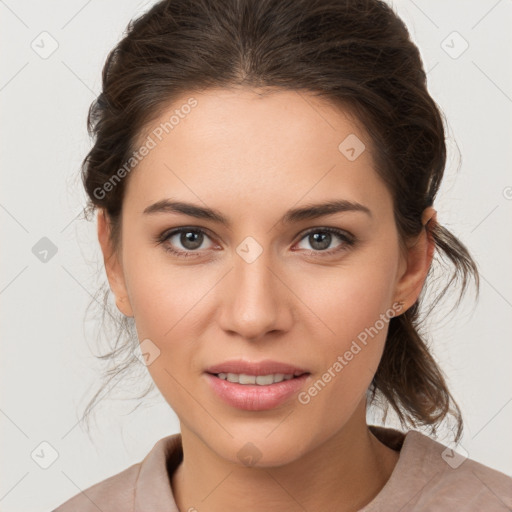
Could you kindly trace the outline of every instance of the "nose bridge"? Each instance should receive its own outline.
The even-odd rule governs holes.
[[[239,244],[233,257],[234,267],[230,275],[230,279],[224,295],[221,319],[223,329],[233,331],[248,339],[255,339],[265,335],[269,331],[285,328],[286,321],[289,320],[289,313],[285,312],[286,304],[282,295],[284,286],[276,276],[271,250],[262,246],[253,237],[248,237]]]

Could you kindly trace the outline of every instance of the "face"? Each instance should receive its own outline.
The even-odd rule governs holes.
[[[402,312],[396,301],[404,301],[404,310],[417,299],[428,265],[401,252],[390,193],[374,169],[369,138],[353,118],[329,103],[302,92],[279,91],[263,95],[253,90],[220,90],[185,96],[174,103],[140,135],[141,146],[152,137],[151,149],[128,177],[122,213],[122,243],[120,251],[106,263],[108,277],[122,313],[133,316],[152,379],[180,419],[182,430],[192,433],[214,452],[238,464],[248,441],[256,447],[260,464],[275,465],[295,460],[355,422],[364,423],[365,394],[380,361],[390,319]],[[228,382],[214,373],[258,375],[285,373],[287,379],[268,385]],[[211,367],[230,361],[282,363],[294,367],[228,367],[229,373]],[[105,256],[110,249],[103,218],[99,218],[99,234]],[[335,203],[339,206],[315,216],[313,205]],[[172,129],[158,129],[178,110]],[[288,377],[295,368],[305,375]],[[176,202],[192,205],[188,208],[172,206]]]

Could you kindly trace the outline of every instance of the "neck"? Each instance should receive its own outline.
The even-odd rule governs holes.
[[[182,427],[183,460],[170,478],[175,499],[180,511],[208,509],[209,512],[223,512],[233,509],[235,504],[242,504],[245,512],[254,512],[264,510],[268,512],[279,511],[302,512],[312,510],[347,512],[357,511],[368,503],[377,495],[389,478],[400,454],[381,443],[368,429],[364,414],[355,415],[342,429],[323,443],[287,465],[271,467],[249,467],[234,464],[216,454],[191,431]]]

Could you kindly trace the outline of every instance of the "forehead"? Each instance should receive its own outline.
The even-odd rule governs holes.
[[[263,91],[244,89],[214,89],[203,92],[185,95],[175,100],[141,131],[137,147],[147,144],[152,146],[130,175],[125,200],[141,211],[151,203],[169,196],[219,205],[229,196],[231,206],[262,208],[278,205],[289,207],[303,198],[309,201],[337,197],[360,202],[379,200],[386,191],[384,185],[374,170],[370,139],[361,125],[350,113],[324,100],[304,91]]]

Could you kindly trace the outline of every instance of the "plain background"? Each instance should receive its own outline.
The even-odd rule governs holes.
[[[109,50],[119,41],[129,20],[147,10],[152,3],[135,0],[82,0],[45,2],[0,0],[2,59],[0,78],[2,182],[0,192],[0,218],[2,229],[2,259],[0,285],[2,328],[0,427],[2,432],[0,511],[48,511],[85,488],[140,461],[159,438],[178,431],[178,419],[156,391],[129,415],[137,401],[106,400],[96,407],[96,421],[90,439],[79,422],[82,408],[98,385],[98,367],[91,353],[98,326],[84,320],[85,310],[104,278],[95,224],[80,218],[85,198],[79,178],[79,167],[91,144],[86,131],[86,113],[91,102],[100,91],[102,66]],[[420,49],[428,75],[429,91],[448,117],[448,164],[442,192],[436,203],[439,221],[453,231],[469,248],[481,268],[481,297],[476,306],[468,299],[454,316],[438,318],[433,335],[433,350],[464,413],[466,432],[461,444],[471,458],[512,475],[512,380],[510,368],[512,359],[512,272],[510,263],[512,251],[512,153],[512,54],[512,2],[508,0],[401,0],[393,3]],[[58,252],[44,264],[32,250],[44,236],[56,246]],[[51,448],[41,442],[48,442],[59,456],[47,470],[40,467],[30,455],[35,451],[51,457]],[[32,47],[42,47],[42,37],[48,50],[52,39],[59,45],[52,55],[44,59]]]

